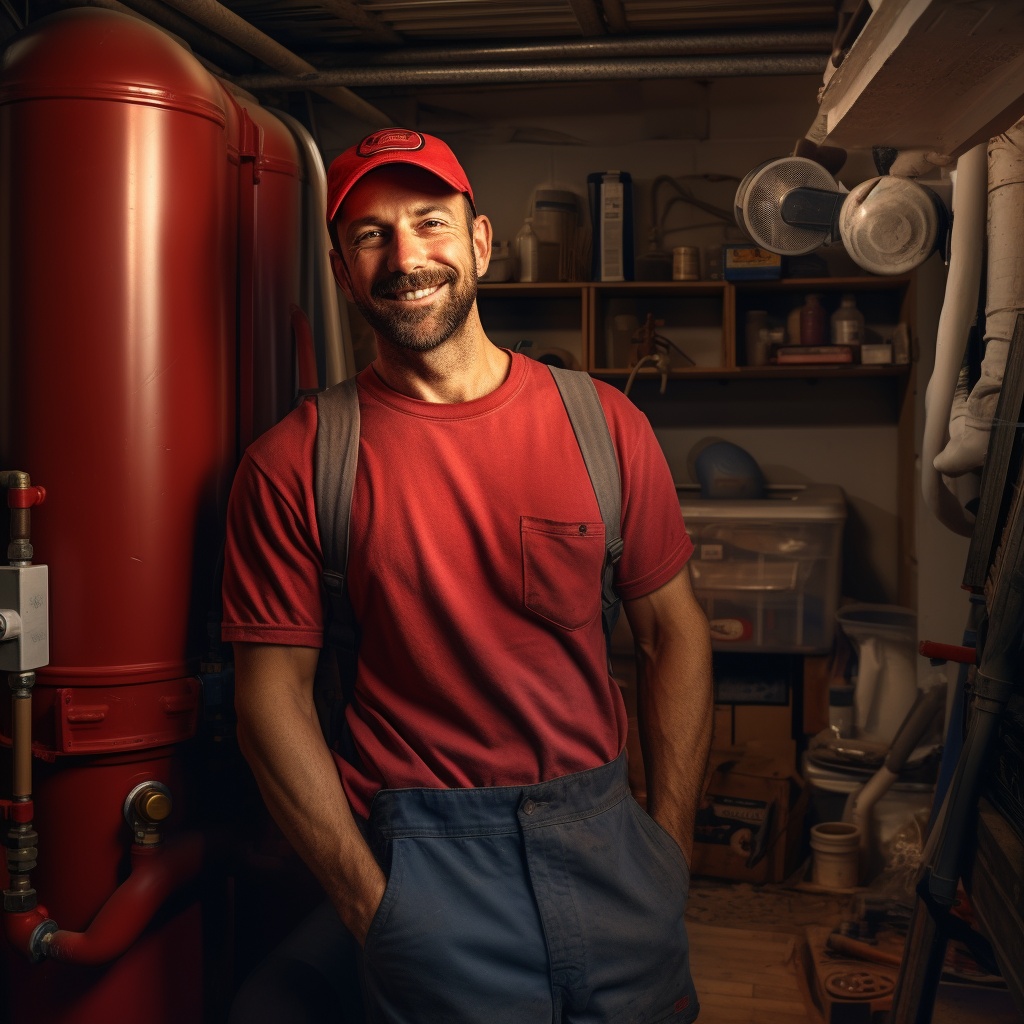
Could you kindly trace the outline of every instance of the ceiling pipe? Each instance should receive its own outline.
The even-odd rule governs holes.
[[[482,45],[456,45],[440,47],[410,47],[386,50],[365,49],[311,55],[323,70],[332,65],[351,66],[436,65],[451,63],[494,62],[518,60],[537,61],[553,61],[632,57],[666,57],[690,55],[787,53],[812,52],[827,54],[831,51],[832,35],[829,31],[797,29],[753,32],[697,33],[596,38],[550,41],[505,42]]]
[[[601,36],[607,32],[601,13],[597,6],[596,0],[567,0],[584,36]]]
[[[159,0],[125,0],[125,6],[162,28],[184,39],[196,54],[204,57],[233,74],[252,72],[257,65],[249,53],[204,28]]]
[[[540,64],[504,64],[416,67],[365,67],[321,72],[314,77],[301,78],[284,75],[251,75],[238,77],[238,83],[248,89],[313,89],[320,92],[324,86],[385,86],[427,87],[655,79],[709,78],[822,74],[829,54],[786,54],[782,55],[737,55],[563,62]]]
[[[352,93],[340,83],[322,81],[315,67],[296,55],[215,0],[170,0],[170,5],[216,34],[222,36],[276,70],[286,81],[300,83],[286,88],[311,89],[356,117],[375,127],[383,127],[392,124],[390,118],[361,98]]]

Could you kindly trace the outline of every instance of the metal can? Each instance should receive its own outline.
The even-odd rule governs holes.
[[[686,246],[673,248],[673,280],[682,281],[695,281],[700,280],[700,251],[698,247]]]

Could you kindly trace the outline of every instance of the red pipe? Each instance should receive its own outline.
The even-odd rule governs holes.
[[[49,958],[90,966],[102,965],[122,955],[139,937],[168,897],[179,888],[195,879],[202,868],[205,847],[204,836],[199,832],[187,834],[165,848],[163,844],[149,847],[133,844],[131,853],[132,873],[113,893],[84,932],[57,930],[46,941],[46,954]],[[16,946],[20,952],[27,954],[27,935],[26,942]]]
[[[920,655],[931,659],[951,661],[960,663],[975,664],[977,657],[976,648],[946,644],[930,641],[921,641],[919,647]]]

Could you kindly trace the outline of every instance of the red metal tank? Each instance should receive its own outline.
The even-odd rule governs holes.
[[[82,929],[103,905],[120,879],[129,834],[120,816],[125,795],[142,776],[166,783],[181,807],[176,744],[195,732],[200,695],[194,665],[205,641],[205,618],[220,521],[235,459],[235,210],[227,131],[239,116],[209,74],[169,37],[136,19],[98,9],[78,9],[38,21],[6,53],[0,89],[0,467],[26,470],[47,488],[47,503],[33,517],[36,560],[50,565],[51,665],[39,671],[33,702],[34,747],[54,763],[39,774],[35,795],[40,855],[32,884],[61,929]],[[140,1014],[149,1022],[200,1021],[202,939],[195,899],[166,913],[123,957],[106,967],[87,969],[50,961],[35,965],[6,957],[12,1014],[50,1024],[108,1024]]]
[[[302,163],[296,142],[287,127],[273,114],[244,97],[238,97],[244,120],[255,128],[252,145],[259,148],[253,159],[241,165],[239,227],[240,249],[240,360],[241,380],[239,416],[240,444],[242,448],[283,418],[291,408],[297,389],[291,310],[301,305],[302,225]]]

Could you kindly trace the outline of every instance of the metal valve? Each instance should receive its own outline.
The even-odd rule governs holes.
[[[173,803],[170,791],[164,784],[154,780],[150,780],[139,784],[132,789],[125,800],[123,811],[125,819],[135,836],[135,842],[144,845],[155,845],[162,841],[160,826],[169,816],[173,808]]]

